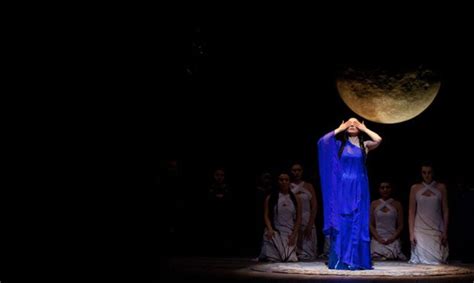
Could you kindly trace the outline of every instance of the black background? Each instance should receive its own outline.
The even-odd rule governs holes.
[[[184,210],[177,209],[183,216],[184,223],[195,223],[187,227],[199,228],[198,222],[207,220],[195,218],[206,203],[198,203],[210,184],[213,168],[223,166],[226,170],[226,179],[234,189],[237,204],[232,216],[241,220],[235,223],[233,238],[236,248],[228,256],[253,256],[255,251],[245,248],[254,245],[248,234],[253,217],[251,206],[257,176],[265,171],[275,172],[289,167],[292,161],[301,161],[305,167],[305,178],[312,182],[319,195],[319,186],[316,143],[319,137],[337,127],[342,120],[357,116],[341,101],[335,86],[336,70],[342,64],[365,64],[375,66],[403,67],[409,64],[430,66],[441,76],[441,88],[433,103],[422,113],[409,121],[387,125],[366,121],[366,126],[383,136],[383,142],[378,149],[370,153],[367,162],[373,200],[378,196],[375,184],[383,179],[393,180],[396,188],[395,197],[399,199],[407,212],[409,187],[420,180],[419,165],[422,160],[434,161],[436,178],[448,184],[448,196],[451,207],[451,259],[472,261],[472,245],[465,243],[463,252],[460,243],[473,235],[471,225],[464,220],[473,215],[472,207],[474,183],[471,179],[474,153],[470,136],[473,129],[471,99],[474,72],[468,24],[462,16],[448,26],[435,15],[416,21],[394,23],[380,15],[369,17],[353,16],[343,19],[307,21],[289,20],[242,20],[228,19],[210,20],[197,16],[189,18],[181,31],[181,41],[169,45],[180,49],[178,69],[180,75],[171,89],[159,89],[161,99],[155,108],[148,106],[147,137],[153,146],[149,153],[153,175],[165,166],[166,160],[175,159],[179,161],[180,175],[184,183],[177,195],[188,204]],[[205,249],[195,248],[199,243],[186,241],[186,249],[168,251],[168,255],[179,254],[207,254]],[[401,239],[405,241],[404,250],[409,255],[407,222]],[[321,228],[320,210],[316,227]],[[162,192],[167,188],[154,186],[157,191]],[[199,230],[201,235],[206,235],[206,231]]]

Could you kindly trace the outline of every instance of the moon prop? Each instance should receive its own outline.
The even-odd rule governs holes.
[[[400,123],[406,121],[415,117],[428,108],[435,98],[440,88],[441,82],[437,74],[433,70],[420,66],[407,68],[355,67],[344,67],[339,73],[336,81],[339,94],[343,101],[349,108],[360,116],[368,120],[379,123],[388,124]]]

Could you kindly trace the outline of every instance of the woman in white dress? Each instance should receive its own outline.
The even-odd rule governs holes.
[[[302,164],[296,163],[292,165],[291,170],[293,181],[290,186],[292,192],[300,198],[302,209],[302,218],[297,244],[297,256],[299,260],[306,261],[316,260],[317,256],[317,236],[315,224],[315,220],[317,212],[317,201],[315,192],[312,184],[302,181],[303,171]]]
[[[371,244],[371,255],[373,259],[387,260],[385,259],[395,260],[397,259],[404,260],[408,259],[401,251],[400,235],[404,225],[403,222],[403,211],[401,203],[391,198],[392,186],[390,182],[381,182],[379,186],[380,199],[372,201],[371,206],[371,219],[370,230],[372,235]]]
[[[273,193],[266,197],[264,211],[265,228],[263,245],[259,260],[278,262],[297,261],[296,248],[296,242],[301,221],[301,206],[299,198],[292,193],[290,189],[290,182],[288,174],[283,173],[278,176],[279,191]]]
[[[448,212],[447,193],[445,184],[434,181],[432,164],[425,164],[421,166],[421,171],[423,183],[416,184],[411,187],[409,209],[409,221],[411,248],[411,257],[409,263],[422,264],[441,264],[446,263],[449,251],[447,234],[448,226]]]

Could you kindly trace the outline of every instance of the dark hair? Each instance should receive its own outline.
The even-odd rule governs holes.
[[[275,191],[270,194],[269,201],[268,210],[269,208],[269,216],[270,220],[273,230],[278,231],[275,227],[274,222],[274,207],[276,207],[276,213],[278,216],[278,207],[279,191]],[[295,209],[297,209],[297,202],[296,197],[293,192],[289,189],[289,194],[292,201],[294,205]],[[283,172],[279,175],[284,174]]]
[[[425,160],[420,163],[420,167],[429,167],[433,168],[433,162],[429,160]]]
[[[394,183],[388,180],[381,180],[383,181],[379,181],[377,184],[378,189],[382,183],[386,183],[389,184],[390,188],[392,188],[393,191],[395,188]]]
[[[291,162],[290,166],[290,170],[293,166],[298,165],[299,165],[303,168],[304,168],[303,163],[299,161],[294,161],[292,162]]]
[[[257,187],[262,187],[262,189],[265,184],[264,183],[264,179],[267,179],[267,177],[270,181],[270,185],[272,189],[274,186],[273,181],[273,177],[271,173],[266,171],[264,172],[263,172],[258,176],[257,177],[256,183]]]
[[[365,163],[367,157],[363,134],[360,132],[358,136],[359,140],[359,145],[363,155],[364,156],[363,161]],[[345,133],[342,136],[342,138],[341,145],[338,152],[338,157],[341,158],[345,146],[347,143],[348,139],[347,135],[348,136],[347,132],[343,132]]]

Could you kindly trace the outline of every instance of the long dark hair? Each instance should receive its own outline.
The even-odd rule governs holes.
[[[277,216],[278,214],[278,202],[280,190],[271,193],[269,199],[269,213],[269,217],[273,230],[278,231],[275,227],[274,223],[275,211]],[[290,197],[294,205],[295,209],[297,209],[297,202],[296,197],[290,188],[289,193]],[[273,208],[277,207],[276,208],[276,209]]]
[[[366,150],[364,142],[364,137],[361,131],[358,135],[359,142],[359,146],[362,152],[364,158],[363,159],[364,163],[365,163],[367,156]],[[348,135],[347,131],[344,131],[344,133],[342,135],[341,145],[338,152],[338,157],[341,158],[344,148],[348,141]]]

